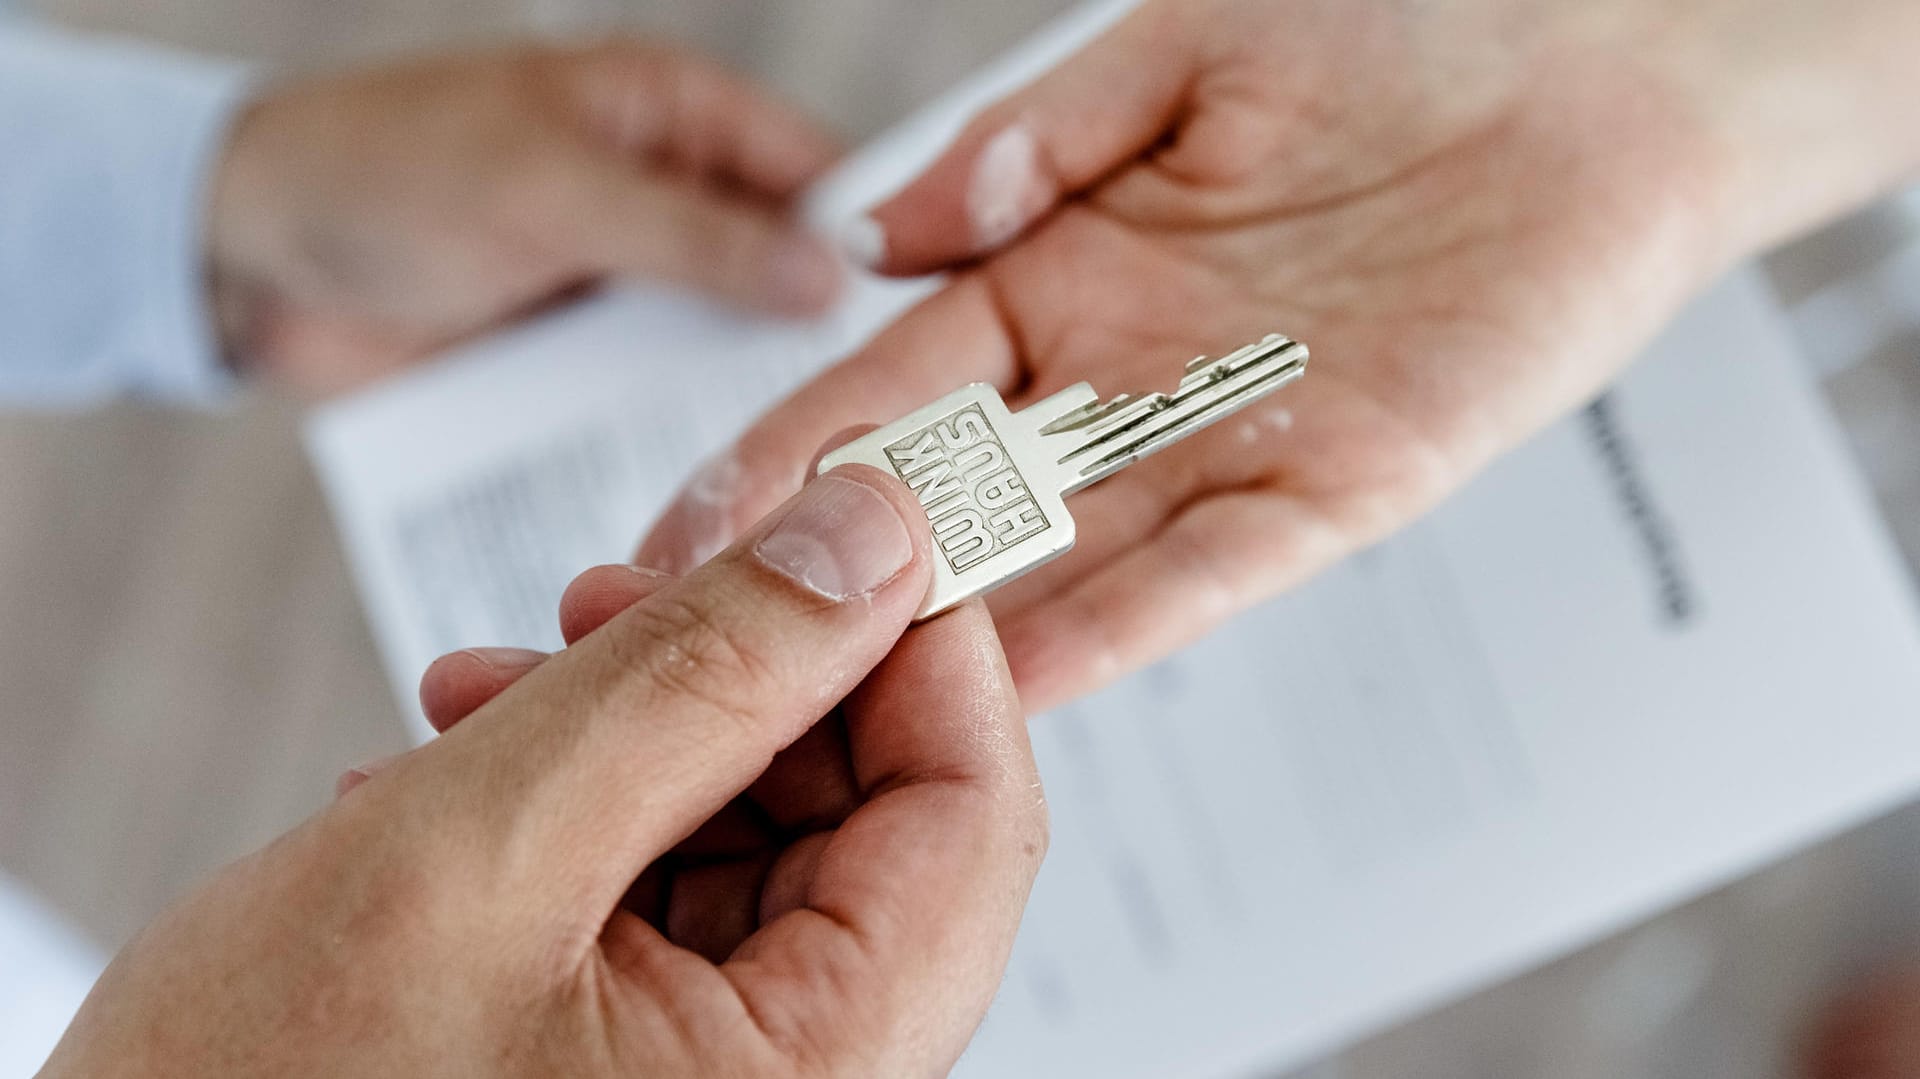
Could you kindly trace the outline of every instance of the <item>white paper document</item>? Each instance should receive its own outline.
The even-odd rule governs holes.
[[[26,1079],[40,1070],[107,962],[96,946],[8,876],[0,872],[0,1079]]]
[[[1503,461],[1425,523],[1229,625],[1186,653],[1033,724],[1055,835],[1003,991],[959,1073],[968,1076],[1226,1077],[1275,1073],[1450,996],[1538,963],[1913,796],[1920,787],[1920,633],[1908,588],[1763,285],[1742,273],[1689,310],[1612,393]],[[751,323],[676,295],[619,293],[562,313],[315,416],[310,438],[385,656],[407,709],[420,671],[438,653],[473,644],[556,645],[555,608],[566,581],[591,564],[620,560],[696,463],[817,367],[847,352],[928,286],[863,283],[834,318],[808,326]],[[1060,50],[1053,38],[943,107],[933,123],[852,164],[824,204],[845,209],[881,192],[950,131],[967,104]],[[1082,37],[1107,11],[1071,28]]]

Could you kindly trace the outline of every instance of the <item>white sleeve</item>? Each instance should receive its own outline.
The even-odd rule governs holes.
[[[125,395],[196,403],[217,399],[231,384],[212,325],[204,283],[203,219],[211,173],[248,83],[243,69],[130,44],[89,39],[0,17],[0,405],[69,406]]]

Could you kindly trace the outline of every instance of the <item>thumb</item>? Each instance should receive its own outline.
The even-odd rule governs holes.
[[[1154,146],[1178,119],[1197,65],[1196,49],[1179,4],[1148,3],[1048,75],[982,113],[919,178],[852,227],[843,242],[851,259],[888,274],[913,275],[932,272],[1000,249],[1063,202]]]
[[[439,778],[414,782],[404,816],[423,823],[461,876],[479,874],[563,917],[602,921],[641,870],[750,785],[775,756],[832,709],[893,648],[925,594],[928,578],[926,520],[910,490],[872,469],[842,468],[816,480],[726,552],[690,576],[661,587],[564,651],[546,660],[395,771]]]

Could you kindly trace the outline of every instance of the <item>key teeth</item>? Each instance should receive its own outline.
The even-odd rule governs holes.
[[[1040,428],[1040,434],[1044,436],[1056,435],[1076,428],[1085,423],[1105,406],[1102,402],[1096,402],[1078,407]]]
[[[1201,355],[1189,362],[1174,394],[1158,392],[1142,395],[1123,393],[1105,401],[1095,401],[1069,412],[1041,428],[1042,436],[1060,435],[1072,431],[1084,431],[1097,440],[1102,429],[1112,429],[1164,410],[1196,390],[1228,382],[1259,363],[1277,358],[1293,359],[1287,353],[1296,350],[1303,366],[1306,358],[1306,349],[1285,335],[1268,334],[1260,343],[1246,346],[1217,360]]]
[[[1257,343],[1245,346],[1219,359],[1215,359],[1202,355],[1189,362],[1186,367],[1186,374],[1192,375],[1204,372],[1217,380],[1246,366],[1278,355],[1298,346],[1297,342],[1283,335],[1275,333],[1268,335]]]
[[[1261,343],[1243,348],[1221,359],[1191,368],[1174,395],[1154,394],[1143,397],[1124,410],[1104,410],[1099,421],[1083,421],[1080,444],[1058,459],[1063,466],[1079,459],[1077,489],[1189,435],[1299,376],[1305,368],[1306,348],[1281,335],[1271,335]],[[1175,408],[1187,409],[1186,414],[1168,421],[1156,419],[1159,414]]]
[[[1112,399],[1094,402],[1065,415],[1042,428],[1040,434],[1045,435],[1054,435],[1077,429],[1094,427],[1117,411],[1123,409],[1136,399],[1130,394],[1121,394]]]

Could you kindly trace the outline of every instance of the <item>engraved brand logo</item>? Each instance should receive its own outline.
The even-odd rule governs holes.
[[[968,406],[886,447],[887,458],[896,472],[916,493],[933,527],[934,538],[955,574],[1046,530],[1047,521],[979,406]]]

